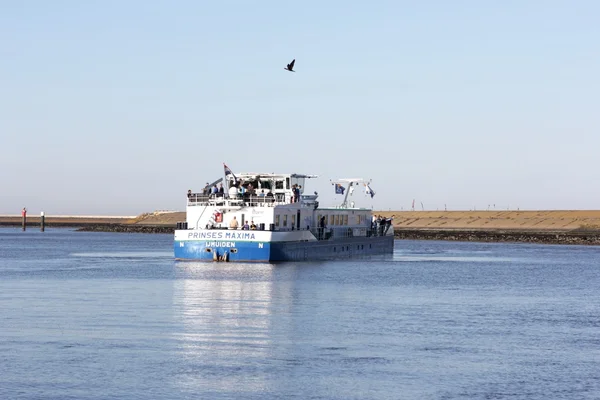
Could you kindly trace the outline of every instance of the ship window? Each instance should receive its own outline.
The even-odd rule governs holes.
[[[205,251],[207,252],[211,252],[212,251],[211,248],[206,248]]]
[[[340,217],[339,215],[335,215],[335,225],[339,225],[340,224],[340,220],[339,216]]]
[[[293,228],[296,224],[296,219],[295,217],[297,216],[293,215],[291,217],[291,225]]]
[[[271,189],[271,181],[265,180],[261,180],[260,183],[260,188],[263,189]]]
[[[343,225],[348,225],[348,215],[344,215],[343,217],[344,219],[344,221]]]
[[[290,179],[288,178],[286,178],[286,189],[290,189]]]
[[[330,221],[329,225],[334,225],[335,217],[334,215],[330,215]]]
[[[232,253],[237,253],[238,251],[238,249],[234,248],[229,251]]]
[[[287,225],[288,215],[283,215],[283,227],[287,227]]]
[[[275,226],[279,227],[280,223],[280,215],[275,215]]]
[[[275,189],[284,189],[284,182],[281,180],[277,180],[279,181],[276,181],[275,185]]]

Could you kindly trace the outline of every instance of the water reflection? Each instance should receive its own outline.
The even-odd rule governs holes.
[[[175,336],[186,368],[175,376],[180,390],[195,392],[201,392],[209,388],[211,392],[229,392],[238,388],[242,370],[244,374],[244,393],[259,392],[265,390],[264,374],[260,373],[260,368],[254,370],[253,379],[247,379],[249,365],[264,365],[272,348],[271,328],[272,324],[272,293],[274,265],[266,264],[185,263],[176,263],[176,273],[180,279],[174,281],[174,300],[175,320],[180,322],[181,329]]]

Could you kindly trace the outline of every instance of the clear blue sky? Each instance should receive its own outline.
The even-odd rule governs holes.
[[[376,195],[371,204],[377,209],[409,209],[413,199],[427,209],[485,209],[494,203],[497,209],[600,209],[599,161],[600,137],[600,2],[594,1],[317,1],[44,1],[2,2],[0,17],[0,213],[16,214],[26,205],[32,213],[130,215],[161,209],[184,210],[186,189],[200,190],[205,182],[223,175],[223,161],[235,171],[295,172],[317,174],[322,178],[306,188],[318,190],[325,205],[337,200],[329,178],[371,177]],[[295,75],[282,69],[293,57],[297,59]]]

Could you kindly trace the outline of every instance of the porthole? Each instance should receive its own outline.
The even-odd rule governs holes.
[[[234,248],[229,251],[232,253],[237,253],[238,251],[239,250]]]
[[[212,251],[211,248],[205,248],[206,253],[207,252],[211,252]]]

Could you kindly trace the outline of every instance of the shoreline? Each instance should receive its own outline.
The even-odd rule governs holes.
[[[552,210],[550,211],[418,211],[374,211],[373,214],[388,217],[394,215],[395,240],[434,240],[480,242],[600,245],[600,210]],[[174,234],[177,222],[185,220],[185,212],[161,212],[145,213],[135,217],[127,216],[46,216],[45,223],[46,228],[59,227],[77,228],[77,231],[100,232]],[[10,216],[0,215],[0,226],[21,227],[22,217],[17,215]],[[27,228],[34,229],[40,227],[40,216],[27,216]]]

